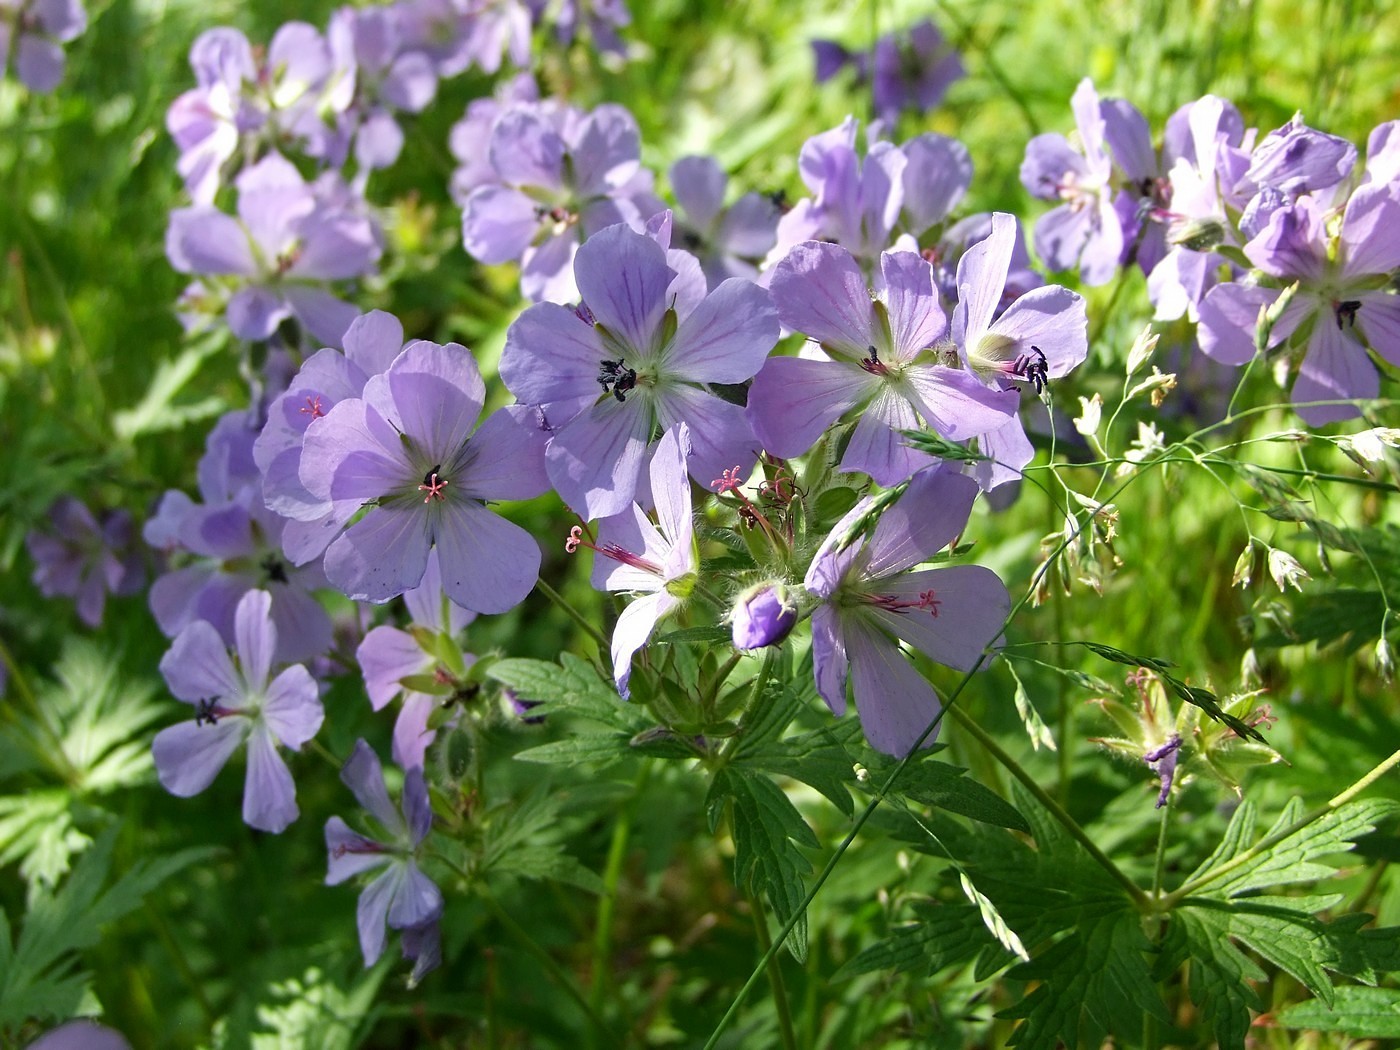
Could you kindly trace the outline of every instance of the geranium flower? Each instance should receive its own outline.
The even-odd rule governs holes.
[[[174,697],[195,706],[195,719],[166,728],[154,738],[152,750],[160,782],[170,793],[187,798],[205,790],[241,743],[248,743],[248,757],[242,819],[250,826],[275,833],[283,830],[298,817],[293,779],[277,749],[279,743],[296,751],[317,734],[324,716],[316,683],[303,665],[291,665],[271,679],[277,632],[270,616],[271,596],[265,591],[249,591],[239,603],[235,616],[236,664],[213,625],[197,620],[183,629],[159,664]]]
[[[121,510],[105,512],[99,522],[82,502],[71,496],[61,496],[48,510],[51,531],[35,531],[26,535],[26,545],[35,563],[33,580],[45,597],[65,596],[74,598],[79,618],[91,628],[101,626],[107,593],[124,596],[137,593],[145,583],[144,564],[134,547],[135,531],[131,515]]]
[[[965,528],[978,488],[972,478],[936,468],[917,474],[897,502],[883,513],[867,542],[842,547],[851,532],[871,510],[873,498],[865,497],[839,522],[817,552],[805,578],[806,589],[822,601],[812,615],[814,672],[818,691],[835,715],[845,714],[848,678],[866,737],[874,748],[892,755],[908,754],[940,709],[939,695],[898,648],[901,640],[940,663],[964,672],[972,669],[985,649],[997,639],[1010,609],[1010,597],[997,575],[985,567],[971,565],[908,571],[950,543]]]

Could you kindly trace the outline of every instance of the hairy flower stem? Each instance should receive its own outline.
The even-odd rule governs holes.
[[[1319,807],[1305,814],[1292,824],[1264,837],[1258,843],[1198,877],[1189,881],[1171,893],[1159,898],[1155,906],[1160,912],[1169,910],[1186,897],[1269,851],[1280,842],[1348,803],[1386,773],[1400,765],[1400,750],[1397,750],[1352,785]]]
[[[635,802],[644,792],[651,775],[653,763],[649,760],[644,760],[637,775],[632,795],[622,807],[613,828],[603,876],[604,888],[599,898],[594,930],[589,1005],[591,1011],[600,1015],[606,996],[611,966],[612,932],[614,913],[623,866],[627,851]],[[595,1039],[591,1045],[605,1047],[617,1046],[616,1042],[606,1041],[599,1043]]]
[[[763,907],[760,895],[745,891],[745,898],[750,907],[755,930],[760,946],[768,960],[766,967],[778,1018],[783,1050],[797,1050],[798,1045],[795,1034],[785,983],[777,954],[770,952],[773,942],[769,933],[767,913]]]
[[[1146,912],[1153,909],[1152,901],[1134,881],[1121,871],[1053,797],[1046,792],[1027,771],[969,716],[953,707],[950,712],[959,725],[966,729],[1027,789],[1105,871],[1123,886],[1139,909]]]

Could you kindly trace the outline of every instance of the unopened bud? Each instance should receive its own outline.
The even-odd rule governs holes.
[[[1103,402],[1101,396],[1096,393],[1090,398],[1079,397],[1082,408],[1081,415],[1073,421],[1076,430],[1082,435],[1088,438],[1093,438],[1096,434],[1101,422]]]
[[[786,637],[796,621],[797,609],[785,586],[779,583],[767,583],[751,589],[741,596],[731,612],[733,645],[738,649],[749,650],[780,644]]]
[[[1235,565],[1232,581],[1232,586],[1248,587],[1252,581],[1255,560],[1253,543],[1251,540],[1246,546],[1239,556]]]
[[[1270,574],[1281,592],[1290,584],[1297,590],[1301,591],[1301,582],[1310,578],[1299,562],[1288,553],[1276,548],[1269,548],[1267,560]]]
[[[1382,636],[1377,642],[1375,649],[1375,657],[1377,672],[1388,683],[1394,676],[1395,666],[1392,653],[1386,638]]]
[[[1159,407],[1167,395],[1176,385],[1176,374],[1163,373],[1154,366],[1151,375],[1137,384],[1129,390],[1127,397],[1130,400],[1144,393],[1150,393],[1150,400],[1154,407]]]
[[[1170,242],[1193,251],[1208,252],[1225,241],[1225,226],[1217,219],[1197,219],[1174,224],[1169,235]]]
[[[1127,368],[1127,374],[1130,378],[1145,366],[1155,351],[1159,338],[1158,334],[1152,332],[1151,327],[1147,325],[1137,336],[1128,353]]]

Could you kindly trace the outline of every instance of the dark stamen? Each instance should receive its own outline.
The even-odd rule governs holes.
[[[1012,365],[1011,374],[1018,378],[1031,383],[1037,396],[1041,395],[1048,384],[1048,362],[1044,353],[1038,347],[1031,345],[1031,354],[1018,356]]]
[[[222,711],[216,706],[220,696],[215,696],[210,698],[198,700],[195,705],[196,726],[201,726],[206,723],[212,725],[216,724]]]
[[[268,553],[260,564],[267,581],[288,584],[288,578],[285,563],[273,553]]]
[[[614,361],[605,360],[601,362],[597,380],[606,392],[611,392],[618,402],[625,402],[625,392],[634,389],[637,384],[637,372],[625,366],[622,359]]]
[[[887,366],[880,362],[878,358],[877,348],[872,345],[868,347],[868,356],[860,361],[860,367],[867,372],[874,375],[887,375],[889,370]]]
[[[1333,304],[1339,331],[1347,326],[1354,327],[1357,313],[1363,302],[1356,300],[1348,300]]]

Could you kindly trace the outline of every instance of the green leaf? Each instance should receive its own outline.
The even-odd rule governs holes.
[[[514,690],[521,698],[545,704],[533,714],[569,713],[623,731],[629,737],[647,726],[646,717],[620,697],[612,683],[603,680],[591,664],[569,653],[563,653],[558,665],[544,661],[528,659],[503,659],[493,664],[489,673],[493,679]]]
[[[565,738],[522,750],[515,755],[516,760],[544,764],[563,764],[590,763],[605,765],[625,759],[632,754],[631,737],[625,733],[596,733],[578,733]]]
[[[1276,1023],[1281,1027],[1340,1033],[1356,1038],[1387,1039],[1400,1038],[1400,990],[1391,988],[1373,988],[1354,986],[1336,988],[1335,1000],[1330,1004],[1317,1000],[1294,1004],[1276,1014]]]
[[[698,643],[706,645],[713,645],[717,643],[729,643],[732,637],[731,630],[721,625],[703,625],[671,631],[653,638],[651,644],[665,644]]]
[[[774,741],[758,746],[741,747],[732,763],[733,767],[786,776],[807,784],[822,794],[848,817],[854,814],[854,804],[847,786],[856,782],[855,760],[845,745],[860,733],[858,724],[850,720],[781,741]]]
[[[927,979],[946,967],[966,962],[984,947],[993,943],[978,908],[968,904],[921,903],[914,906],[918,921],[896,928],[890,937],[869,947],[847,962],[831,979],[838,981],[866,973],[889,971]]]
[[[717,829],[727,809],[731,816],[731,828],[735,849],[735,883],[767,898],[779,923],[785,923],[798,913],[806,894],[802,876],[811,870],[810,862],[798,847],[818,848],[820,842],[787,796],[769,778],[730,766],[718,771],[705,801],[711,829]],[[799,962],[805,961],[807,950],[807,915],[801,914],[785,944]]]
[[[388,970],[388,966],[376,966],[365,971],[346,993],[316,967],[311,967],[299,978],[273,984],[267,989],[272,1001],[257,1006],[257,1022],[266,1030],[252,1034],[250,1044],[253,1050],[349,1050],[358,1044],[357,1033],[374,1002],[375,996]]]
[[[1018,810],[984,785],[966,777],[966,769],[929,759],[911,761],[895,784],[895,792],[912,801],[946,810],[980,822],[1029,833],[1032,827]],[[889,762],[888,769],[892,769],[894,764]]]
[[[188,346],[173,360],[159,362],[143,399],[133,408],[116,412],[113,416],[113,430],[121,440],[128,442],[139,436],[172,430],[219,415],[227,406],[222,398],[211,396],[186,405],[173,405],[174,399],[191,379],[200,371],[205,361],[223,348],[226,338],[220,333]]]
[[[556,881],[577,887],[591,893],[600,894],[605,890],[602,880],[574,857],[564,852],[561,846],[525,845],[499,854],[493,865],[493,870],[507,872],[527,878]]]
[[[1263,1010],[1263,1004],[1249,982],[1265,980],[1267,975],[1229,942],[1228,932],[1229,918],[1221,913],[1181,907],[1170,915],[1156,970],[1157,979],[1165,980],[1185,962],[1190,961],[1191,977],[1189,984],[1191,997],[1201,1011],[1222,1050],[1243,1050],[1251,1022],[1251,1011]]]

